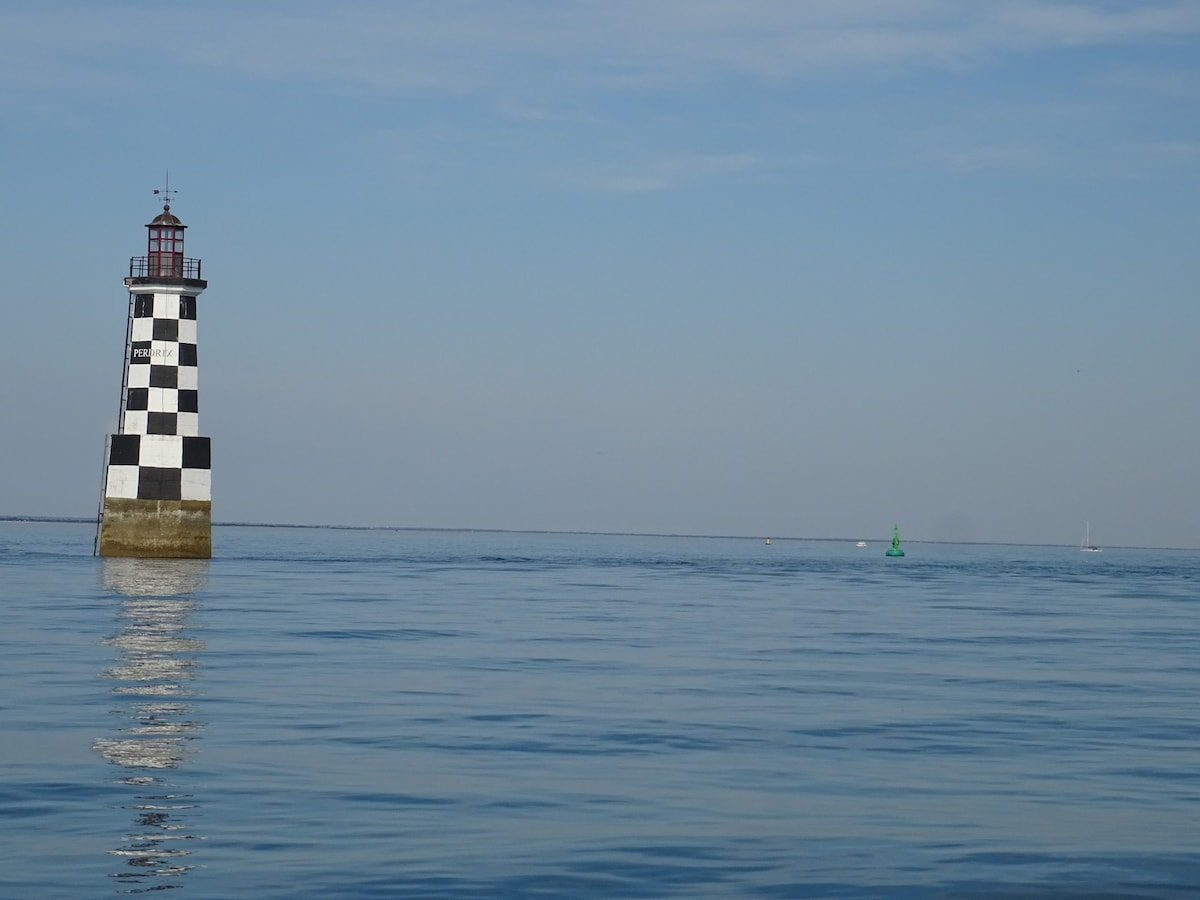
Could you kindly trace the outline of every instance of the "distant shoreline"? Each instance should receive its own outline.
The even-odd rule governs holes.
[[[615,532],[576,530],[525,529],[455,527],[387,526],[238,522],[213,522],[213,527],[230,528],[280,528],[322,530],[508,534],[527,534],[675,538],[723,540],[763,540],[763,535],[704,534],[641,532]],[[979,546],[1039,547],[1052,548],[1073,548],[1074,544],[1048,544],[1013,542],[961,541],[930,540],[906,538],[904,544]],[[0,522],[10,522],[36,524],[95,524],[95,517],[0,515]],[[861,538],[854,537],[792,537],[771,535],[772,542],[804,542],[853,543]],[[1116,550],[1164,550],[1198,552],[1200,548],[1190,547],[1166,547],[1110,545],[1105,549]],[[875,538],[876,543],[886,543],[886,538]]]

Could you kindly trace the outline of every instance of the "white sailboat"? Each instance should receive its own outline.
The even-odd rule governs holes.
[[[1080,550],[1084,552],[1102,552],[1100,547],[1092,545],[1090,541],[1090,522],[1085,522],[1085,535],[1081,543]]]

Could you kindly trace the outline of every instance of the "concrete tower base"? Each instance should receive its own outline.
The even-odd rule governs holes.
[[[104,503],[98,552],[100,556],[155,558],[211,558],[211,502],[198,500],[152,500],[106,497]]]

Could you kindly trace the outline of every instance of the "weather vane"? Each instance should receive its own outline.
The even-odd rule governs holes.
[[[153,192],[156,195],[163,194],[164,211],[170,211],[171,196],[179,191],[169,189],[169,169],[165,178],[165,184],[163,189],[154,189]]]

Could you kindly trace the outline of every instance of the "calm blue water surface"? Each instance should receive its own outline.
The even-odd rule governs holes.
[[[656,537],[216,527],[213,561],[100,560],[92,557],[92,525],[0,523],[0,898],[91,898],[172,888],[190,898],[467,897],[1200,897],[1200,553],[910,544],[904,560],[884,558],[885,544]]]

